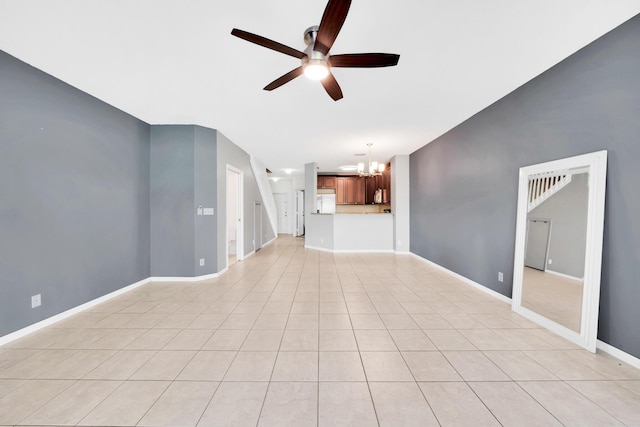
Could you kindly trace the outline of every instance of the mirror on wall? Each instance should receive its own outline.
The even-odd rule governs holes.
[[[606,181],[607,151],[592,153],[520,168],[514,268],[513,310],[594,353],[596,348],[604,215],[604,200]]]

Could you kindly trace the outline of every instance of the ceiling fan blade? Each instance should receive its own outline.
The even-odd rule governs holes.
[[[361,53],[357,54],[342,54],[329,56],[330,67],[349,67],[362,68],[385,67],[397,65],[400,56],[395,54],[379,53]]]
[[[270,91],[279,87],[285,84],[299,76],[303,73],[303,67],[301,66],[293,70],[280,77],[264,87],[264,90]]]
[[[253,43],[285,54],[296,58],[301,59],[305,54],[302,52],[285,45],[266,38],[258,35],[234,28],[231,33],[233,35],[240,38]]]
[[[329,0],[324,12],[321,20],[313,49],[326,55],[332,46],[346,18],[351,2],[351,0]]]
[[[343,94],[339,85],[333,74],[329,73],[327,77],[321,80],[322,85],[333,100],[337,101],[343,98]]]

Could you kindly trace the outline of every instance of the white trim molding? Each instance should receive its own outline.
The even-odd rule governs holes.
[[[640,370],[640,359],[604,342],[597,339],[596,348],[604,353],[608,354]]]
[[[304,248],[307,249],[315,250],[328,253],[339,254],[397,254],[393,249],[369,250],[344,250],[338,249],[338,250],[327,248],[318,247],[305,245]],[[409,254],[408,252],[403,254]]]
[[[226,268],[217,273],[194,277],[150,277],[107,294],[70,309],[8,334],[0,337],[0,346],[24,337],[32,333],[59,322],[71,316],[87,310],[107,301],[131,291],[143,285],[154,282],[170,282],[191,283],[218,277],[227,271]]]
[[[228,270],[225,266],[225,268],[219,272],[206,275],[191,277],[151,277],[148,279],[152,282],[195,282],[209,279],[216,278]]]
[[[353,254],[357,253],[366,254],[395,254],[395,251],[392,249],[382,249],[378,250],[327,250],[330,252],[338,254]]]
[[[504,302],[511,303],[511,299],[490,289],[485,286],[480,284],[443,267],[414,253],[409,253],[419,260],[424,262],[435,268],[448,273],[466,283],[485,292],[490,295],[495,297]],[[598,339],[596,345],[598,350],[611,356],[635,368],[640,369],[640,359]],[[539,319],[542,323],[547,319]],[[560,336],[564,337],[564,335],[560,332]]]
[[[52,325],[70,317],[71,316],[87,310],[116,297],[131,291],[141,286],[152,282],[151,278],[147,278],[90,301],[38,322],[4,336],[0,337],[0,346],[23,337],[46,327]]]
[[[268,241],[264,243],[263,244],[261,248],[261,249],[274,242],[278,237],[276,236],[274,237]]]
[[[487,287],[459,274],[452,271],[434,262],[424,258],[414,253],[410,253],[411,255],[435,268],[447,273],[462,281],[467,284],[484,292],[506,303],[511,304],[512,302],[511,298],[505,296]]]
[[[584,281],[584,277],[581,277],[583,278],[573,276],[558,272],[552,270],[547,268],[545,271],[545,272],[561,277],[572,280],[577,281],[583,282]]]
[[[335,252],[331,249],[318,247],[305,245],[304,248],[307,249],[320,251],[322,252],[333,253]]]

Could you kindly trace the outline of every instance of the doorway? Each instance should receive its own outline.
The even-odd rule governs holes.
[[[243,175],[242,171],[230,165],[227,165],[227,180],[226,203],[227,212],[226,231],[226,248],[227,268],[243,258]]]
[[[260,250],[262,246],[262,204],[256,201],[254,204],[254,251],[256,252]]]
[[[292,234],[291,230],[289,214],[289,205],[288,194],[284,193],[273,193],[277,211],[277,222],[278,227],[277,234]]]
[[[298,190],[296,193],[296,210],[295,236],[297,237],[305,235],[305,227],[304,204],[304,190]]]
[[[538,270],[545,271],[546,267],[548,252],[550,238],[551,224],[551,220],[537,219],[529,219],[527,225],[525,267],[530,267]]]

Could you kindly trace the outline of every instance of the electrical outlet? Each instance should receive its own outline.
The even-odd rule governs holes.
[[[397,240],[397,246],[401,246],[402,245],[402,241],[401,240]]]
[[[199,261],[199,265],[202,266],[206,265],[205,264],[205,259],[200,259]]]
[[[552,263],[552,259],[548,259],[548,264],[551,265]]]
[[[38,295],[33,295],[31,298],[31,304],[32,308],[35,308],[41,305],[41,294],[36,294]]]
[[[323,243],[324,242],[324,238],[320,238],[320,243]]]
[[[499,282],[503,282],[503,274],[502,272],[498,272],[498,280]]]

